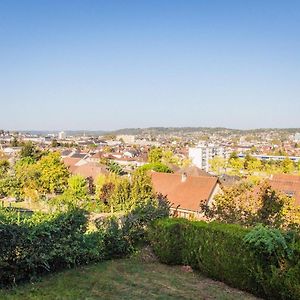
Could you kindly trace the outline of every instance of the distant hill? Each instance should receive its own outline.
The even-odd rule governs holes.
[[[202,133],[209,134],[219,133],[226,134],[237,134],[237,135],[261,133],[267,133],[271,131],[276,131],[279,133],[290,134],[294,134],[300,132],[300,128],[269,128],[247,129],[246,130],[240,129],[234,129],[222,127],[151,127],[147,128],[126,128],[115,130],[110,131],[98,130],[66,130],[67,135],[78,136],[86,135],[87,136],[98,136],[111,134],[112,135],[144,135],[149,134],[153,135],[184,134]],[[24,130],[18,132],[39,135],[58,134],[59,131],[55,130],[51,131],[35,130]]]

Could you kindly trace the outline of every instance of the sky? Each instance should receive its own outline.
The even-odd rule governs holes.
[[[117,1],[65,0],[0,0],[0,129],[15,130],[109,130],[132,127],[171,126],[202,126],[240,128],[300,127],[300,1],[252,0],[180,0],[123,0]]]

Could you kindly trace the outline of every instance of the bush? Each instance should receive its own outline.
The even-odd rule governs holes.
[[[101,240],[101,233],[86,234],[87,218],[84,211],[75,209],[66,213],[60,214],[35,214],[30,217],[24,217],[14,213],[2,213],[0,220],[0,235],[1,239],[0,248],[0,284],[2,286],[23,280],[32,279],[44,273],[85,263],[92,261],[97,261],[103,259],[103,243]]]
[[[182,238],[182,230],[183,226],[187,225],[188,221],[184,219],[163,219],[155,222],[153,226],[149,228],[148,235],[148,239],[153,248],[155,253],[159,258],[161,262],[174,265],[178,265],[183,263],[182,253],[184,245],[184,242]]]
[[[251,292],[257,295],[266,297],[270,299],[300,299],[300,244],[297,238],[284,234],[279,237],[279,232],[265,228],[263,234],[265,238],[261,239],[262,229],[258,235],[258,239],[254,242],[257,235],[257,228],[252,231],[241,226],[217,223],[207,223],[200,221],[190,221],[179,219],[164,219],[154,222],[149,232],[149,239],[155,253],[162,262],[170,264],[187,264],[216,280],[220,280],[234,287]],[[268,257],[267,262],[264,255]],[[264,244],[263,240],[268,241]]]
[[[169,204],[163,196],[137,206],[127,215],[117,219],[116,217],[99,220],[96,224],[97,231],[87,232],[88,217],[85,211],[77,208],[73,208],[63,213],[46,214],[40,213],[27,214],[14,211],[0,210],[0,286],[6,286],[21,281],[33,279],[43,274],[66,268],[112,258],[117,258],[125,256],[132,252],[138,244],[144,242],[145,233],[149,223],[159,218],[169,215]]]

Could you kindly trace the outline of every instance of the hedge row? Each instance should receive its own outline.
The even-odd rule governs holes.
[[[24,280],[32,279],[46,272],[52,272],[56,270],[73,266],[87,263],[91,261],[99,261],[103,259],[105,254],[103,238],[103,232],[86,233],[87,218],[84,212],[80,210],[74,210],[67,213],[55,214],[35,214],[31,217],[19,217],[16,213],[6,214],[2,212],[0,218],[0,286],[6,286],[10,284]]]
[[[123,216],[96,219],[95,228],[92,233],[87,229],[88,219],[85,211],[78,209],[56,214],[44,214],[40,213],[28,214],[0,209],[0,287],[8,286],[16,282],[33,279],[43,274],[57,270],[107,259],[123,257],[129,254],[138,246],[144,243],[146,229],[149,223],[158,218],[164,217],[169,215],[167,203],[163,199],[158,202],[151,202],[138,206],[129,213]]]
[[[255,252],[245,245],[244,239],[250,230],[237,225],[233,225],[216,223],[207,223],[199,221],[189,221],[181,219],[164,219],[154,222],[149,231],[149,240],[153,248],[155,253],[163,263],[172,264],[182,264],[189,265],[205,274],[211,278],[222,281],[232,286],[269,299],[300,299],[300,243],[296,242],[293,246],[293,258],[281,260],[279,265],[269,265],[263,258],[258,256]]]

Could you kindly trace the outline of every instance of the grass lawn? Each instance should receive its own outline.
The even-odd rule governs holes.
[[[50,275],[45,277],[39,282],[20,285],[12,290],[0,290],[0,299],[20,299],[24,300],[29,299],[40,299],[44,300],[65,299],[126,299],[130,300],[141,299],[206,299],[204,300],[215,299],[225,300],[234,299],[258,299],[251,295],[229,287],[222,283],[208,279],[195,272],[190,272],[179,266],[169,266],[161,264],[155,261],[146,261],[140,257],[133,258],[107,261],[97,264],[78,268]]]

